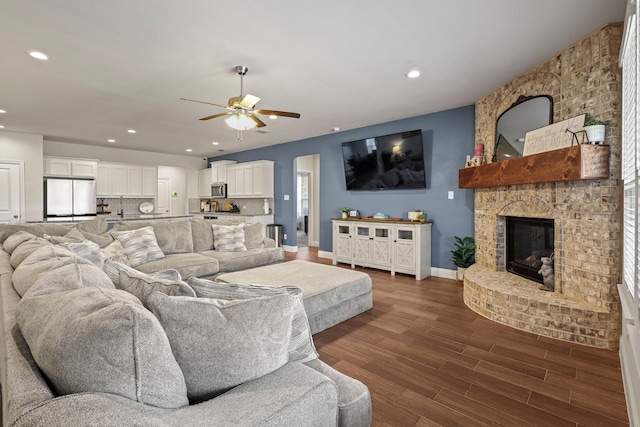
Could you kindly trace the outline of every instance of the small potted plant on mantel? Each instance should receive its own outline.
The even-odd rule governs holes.
[[[349,208],[347,207],[341,207],[339,210],[340,214],[341,212],[341,217],[342,219],[346,219],[347,218],[347,214],[349,210]]]
[[[584,125],[584,129],[586,133],[588,140],[590,144],[594,144],[598,143],[603,144],[605,140],[605,130],[606,122],[596,119],[591,119],[586,121]]]
[[[456,274],[456,281],[463,279],[466,269],[474,263],[475,248],[475,244],[472,238],[468,236],[463,238],[454,235],[455,242],[454,245],[456,249],[450,252],[453,254],[451,259],[458,268]]]

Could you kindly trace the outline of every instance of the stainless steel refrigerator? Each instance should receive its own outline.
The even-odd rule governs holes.
[[[46,221],[76,221],[92,219],[96,216],[96,183],[94,179],[75,179],[53,178],[45,178],[44,183],[44,215]]]

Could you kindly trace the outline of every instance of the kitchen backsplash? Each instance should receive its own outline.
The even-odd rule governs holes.
[[[188,202],[189,212],[194,213],[202,212],[200,205],[201,200],[217,201],[222,206],[224,206],[224,202],[228,200],[232,201],[237,205],[240,210],[240,214],[247,215],[264,215],[264,198],[242,198],[220,199],[210,199],[190,198]],[[273,198],[266,198],[269,206],[273,211]]]
[[[151,198],[97,198],[96,205],[97,203],[97,213],[101,212],[100,204],[109,204],[102,210],[112,212],[107,216],[117,216],[118,210],[123,209],[125,215],[135,215],[140,214],[139,205],[144,202],[149,202],[155,205],[155,200]],[[156,212],[155,208],[153,212]]]

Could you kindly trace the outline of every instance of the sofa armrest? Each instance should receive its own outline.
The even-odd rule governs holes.
[[[273,239],[266,237],[264,237],[263,240],[263,244],[265,248],[272,248],[276,247],[276,241]]]

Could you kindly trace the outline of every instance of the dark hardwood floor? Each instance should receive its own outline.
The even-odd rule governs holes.
[[[344,373],[360,380],[370,388],[373,405],[373,426],[624,426],[628,424],[618,353],[559,341],[520,331],[490,321],[470,310],[463,304],[461,283],[446,279],[430,278],[420,281],[409,275],[391,276],[388,272],[357,268],[372,276],[374,307],[369,311],[315,335],[314,341],[322,360]],[[285,261],[300,259],[327,264],[331,261],[317,257],[317,248],[300,248],[298,253],[287,252]]]

